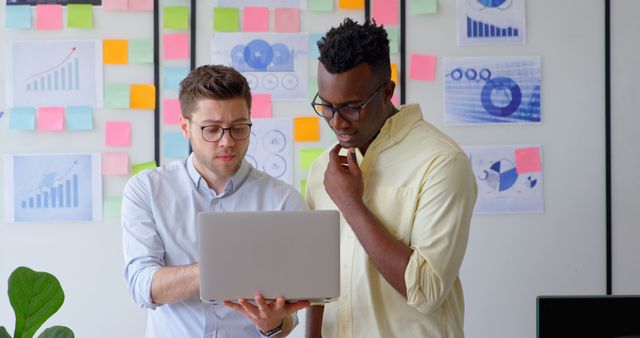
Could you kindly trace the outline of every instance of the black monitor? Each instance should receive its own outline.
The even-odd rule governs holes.
[[[538,296],[537,301],[537,338],[545,338],[640,338],[640,296]]]

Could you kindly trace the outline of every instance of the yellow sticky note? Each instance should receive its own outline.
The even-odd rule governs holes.
[[[103,64],[128,64],[128,40],[103,40]]]
[[[394,63],[392,63],[391,66],[391,79],[394,83],[398,84],[398,65]]]
[[[300,193],[304,196],[306,192],[306,179],[302,179],[300,182]]]
[[[135,109],[155,109],[155,86],[151,84],[132,84],[130,92],[130,108]]]
[[[319,141],[319,137],[320,127],[319,118],[314,116],[310,117],[298,117],[294,118],[294,141],[301,142],[314,142]]]
[[[134,175],[139,173],[144,170],[147,170],[156,168],[157,166],[155,161],[149,161],[151,162],[147,162],[138,164],[132,166],[132,174]]]
[[[339,0],[339,8],[344,9],[364,9],[364,0]]]
[[[304,149],[300,150],[300,157],[299,155],[300,167],[304,170],[308,170],[310,167],[312,163],[319,155],[323,153],[324,149]]]

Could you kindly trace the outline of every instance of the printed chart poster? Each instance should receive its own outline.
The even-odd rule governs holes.
[[[542,165],[540,146],[484,146],[462,147],[469,157],[478,185],[478,196],[474,210],[474,214],[502,214],[525,213],[544,213]]]
[[[5,215],[5,222],[9,223],[18,222],[52,222],[75,221],[100,221],[102,217],[101,212],[102,204],[101,157],[99,153],[91,154],[51,154],[5,155],[4,159]]]
[[[444,58],[445,108],[445,125],[454,125],[500,123],[539,123],[541,119],[541,61],[539,56],[526,56],[522,57],[492,57],[470,58]]]
[[[308,33],[216,33],[212,41],[212,64],[220,64],[232,67],[242,73],[247,79],[253,93],[268,93],[272,95],[272,99],[277,100],[307,99],[308,93],[308,70],[309,56]]]
[[[470,45],[525,44],[525,0],[457,0],[457,13],[458,45]]]
[[[292,163],[293,155],[293,123],[291,118],[270,118],[268,119],[252,119],[253,124],[249,147],[245,159],[256,168],[293,186],[293,167]]]
[[[11,43],[9,47],[7,61],[7,70],[8,78],[7,93],[8,105],[12,107],[71,106],[85,106],[98,107],[102,106],[103,81],[102,77],[101,46],[97,41],[24,41]]]

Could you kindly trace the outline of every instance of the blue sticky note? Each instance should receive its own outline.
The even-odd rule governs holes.
[[[75,106],[71,107],[66,107],[66,123],[67,129],[72,130],[89,130],[93,129],[93,120],[92,111],[91,107],[85,106]]]
[[[35,130],[36,113],[36,109],[33,107],[15,107],[10,109],[10,116],[9,129],[14,130]]]
[[[183,158],[189,156],[189,147],[188,140],[186,140],[180,132],[167,132],[163,134],[162,142],[163,156],[171,158]]]
[[[189,68],[185,67],[164,67],[164,78],[163,76],[164,81],[163,88],[169,90],[173,90],[178,91],[180,82],[188,75]]]
[[[323,36],[323,34],[321,33],[311,33],[309,37],[309,50],[310,58],[316,60],[318,59],[320,55],[317,43]]]
[[[5,19],[6,19],[5,26],[6,28],[27,29],[32,28],[32,10],[30,5],[11,5],[6,7]]]

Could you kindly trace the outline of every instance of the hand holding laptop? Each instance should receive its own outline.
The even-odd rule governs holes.
[[[311,302],[307,301],[286,302],[284,297],[279,297],[275,300],[266,301],[261,294],[256,294],[254,298],[256,305],[252,304],[248,299],[238,299],[238,303],[228,301],[224,301],[224,305],[233,309],[251,320],[258,330],[264,335],[271,337],[282,331],[289,331],[292,325],[291,314],[309,306]]]

